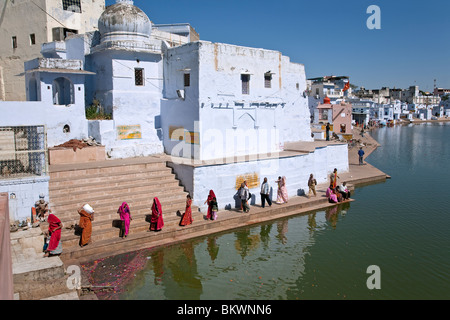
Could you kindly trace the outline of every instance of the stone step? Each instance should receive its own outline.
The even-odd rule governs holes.
[[[103,196],[91,197],[89,195],[81,196],[76,199],[57,203],[50,202],[50,208],[55,213],[62,216],[66,213],[77,213],[77,210],[85,204],[88,203],[96,210],[109,211],[117,210],[120,205],[125,201],[131,205],[140,205],[152,202],[154,197],[158,197],[161,203],[167,203],[181,199],[181,198],[185,200],[185,198],[188,193],[183,191],[181,187],[176,189],[170,188],[163,188],[157,191],[159,192],[154,191],[150,194],[148,190],[141,191],[133,194],[122,193],[122,195],[118,194],[111,198],[106,192]]]
[[[83,168],[83,167],[68,169],[69,170],[60,169],[56,166],[50,166],[49,171],[50,179],[52,180],[72,178],[73,179],[79,179],[79,177],[96,175],[109,174],[131,173],[137,171],[156,170],[160,169],[163,170],[167,168],[165,161],[158,161],[147,163],[140,163],[136,164],[130,163],[120,164],[116,164],[112,161],[108,166],[108,162],[100,164],[92,164],[92,167]]]
[[[172,177],[171,179],[164,179],[157,181],[149,181],[145,180],[137,182],[133,181],[125,183],[119,183],[112,185],[99,186],[95,189],[88,185],[83,188],[81,187],[77,189],[68,191],[67,190],[58,192],[60,194],[50,193],[51,204],[54,206],[76,202],[81,198],[98,199],[104,198],[105,196],[117,198],[123,195],[130,195],[145,192],[149,193],[149,194],[161,191],[172,190],[177,191],[177,189],[183,190],[181,186],[180,188],[179,182]]]
[[[132,216],[144,216],[149,212],[151,212],[151,208],[153,204],[153,198],[147,197],[144,199],[126,199],[112,200],[107,206],[99,207],[94,207],[95,211],[95,220],[110,219],[114,219],[118,216],[117,211],[124,200],[127,202],[130,208]],[[167,199],[163,197],[159,197],[162,206],[163,212],[175,212],[178,210],[184,210],[186,202],[186,194],[182,197],[178,197],[173,199]],[[80,204],[79,206],[75,206],[71,209],[58,214],[54,212],[55,214],[64,224],[69,223],[77,223],[81,219],[78,213],[78,209],[82,206]]]
[[[112,226],[112,220],[100,222],[94,221],[93,224],[93,229],[91,239],[94,244],[99,241],[119,238],[119,229]],[[130,226],[130,234],[145,233],[149,230],[150,223],[146,221],[145,217],[136,218],[134,216]],[[63,250],[78,246],[80,236],[74,234],[74,230],[66,230],[62,233],[63,245]],[[181,217],[176,215],[176,213],[164,214],[163,212],[164,225],[164,229],[174,229],[179,226],[179,224]],[[194,212],[192,214],[194,222],[204,220],[203,215],[193,208]],[[152,213],[148,213],[149,217]]]
[[[168,179],[173,178],[174,175],[169,167],[164,169],[152,170],[150,171],[122,172],[118,174],[101,174],[85,176],[80,174],[80,176],[75,179],[71,178],[53,179],[51,180],[51,186],[49,186],[50,193],[58,191],[66,192],[68,189],[72,190],[80,188],[93,187],[122,183],[130,181],[147,180],[151,180]]]
[[[95,224],[94,226],[105,221],[110,225],[113,220],[119,219],[119,216],[117,212],[119,205],[114,209],[116,210],[95,212]],[[151,214],[151,208],[152,202],[147,204],[139,206],[134,206],[130,205],[131,214],[133,218],[137,220],[141,219],[145,219],[146,215]],[[184,212],[185,206],[185,199],[177,201],[162,206],[163,214],[176,214],[177,211]],[[65,228],[79,223],[80,214],[76,213],[69,216],[58,217],[61,221]],[[48,225],[45,221],[41,225],[42,230],[46,230]]]

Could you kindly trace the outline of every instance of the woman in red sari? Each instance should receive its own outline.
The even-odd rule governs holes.
[[[208,204],[208,209],[206,217],[207,220],[212,220],[212,206],[211,201],[215,198],[216,198],[215,194],[214,194],[213,190],[210,190],[207,200],[206,199],[205,204]]]
[[[47,257],[51,255],[58,255],[62,253],[61,234],[62,224],[59,218],[58,218],[53,214],[49,214],[47,220],[49,224],[48,231],[48,235],[50,238],[50,242],[49,240],[48,246],[45,251],[45,257]]]
[[[161,231],[164,225],[162,213],[162,208],[158,198],[156,196],[153,201],[152,209],[152,213],[150,227],[149,231]]]
[[[186,226],[192,224],[193,220],[192,216],[192,212],[191,208],[192,200],[190,195],[187,195],[186,206],[185,212],[182,216],[180,223],[180,226]]]

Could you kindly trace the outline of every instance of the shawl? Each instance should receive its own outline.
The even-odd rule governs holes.
[[[212,208],[211,201],[215,198],[215,194],[213,190],[210,190],[209,193],[207,200],[208,207],[207,214],[207,219],[210,219],[212,216]]]
[[[120,217],[123,221],[125,217],[125,215],[130,213],[130,210],[128,204],[125,202],[123,202],[121,206],[120,206],[118,211],[120,215]]]
[[[162,210],[161,205],[158,198],[156,196],[153,201],[151,221],[150,230],[154,230],[156,231],[161,230],[164,225],[162,214]]]
[[[48,230],[51,237],[50,240],[47,251],[52,251],[56,249],[58,245],[61,238],[61,229],[55,230],[56,229],[61,225],[61,221],[54,214],[50,214],[47,219],[49,226]]]
[[[158,198],[156,196],[153,201],[152,210],[152,215],[155,215],[157,217],[162,214],[162,210],[161,205]]]
[[[211,191],[210,189],[208,197],[208,202],[212,200],[216,197],[212,189]]]

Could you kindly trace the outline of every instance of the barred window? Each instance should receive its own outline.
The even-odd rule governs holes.
[[[144,84],[144,70],[141,68],[135,68],[135,85],[138,86],[143,86]]]
[[[185,87],[189,87],[190,85],[190,75],[189,73],[185,73],[184,76],[184,85]]]
[[[272,74],[270,73],[265,73],[264,76],[264,87],[267,88],[271,88]]]
[[[63,8],[63,10],[70,11],[74,12],[81,13],[81,0],[62,0]]]
[[[48,155],[45,126],[18,126],[16,127],[0,127],[0,179],[5,179],[25,177],[38,175],[39,176],[46,175],[48,171]]]
[[[250,75],[246,74],[241,74],[242,90],[242,94],[249,94],[250,84]]]

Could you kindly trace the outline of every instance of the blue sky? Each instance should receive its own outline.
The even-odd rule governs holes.
[[[277,50],[290,57],[291,61],[305,64],[307,78],[329,75],[348,75],[352,84],[372,89],[387,87],[407,88],[411,85],[419,85],[421,90],[432,92],[435,78],[438,87],[450,88],[450,0],[345,0],[341,1],[331,0],[239,0],[194,0],[190,1],[172,0],[155,1],[149,0],[135,0],[134,4],[143,10],[155,24],[174,23],[190,23],[200,35],[201,40]],[[381,11],[381,30],[369,30],[365,24],[370,15],[365,12],[370,5],[378,5]],[[106,0],[106,5],[114,4],[116,0]]]

